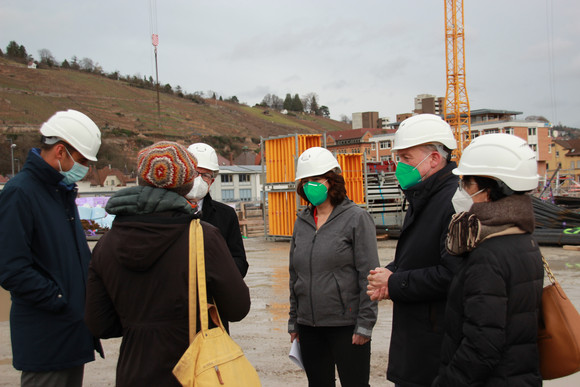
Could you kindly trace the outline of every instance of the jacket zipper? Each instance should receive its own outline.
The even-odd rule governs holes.
[[[309,280],[310,289],[309,293],[310,297],[310,302],[312,318],[313,326],[316,326],[316,322],[314,313],[313,298],[313,269],[312,258],[315,240],[316,240],[317,232],[319,230],[315,230],[314,236],[312,241],[310,255],[309,259],[310,271],[310,282]]]

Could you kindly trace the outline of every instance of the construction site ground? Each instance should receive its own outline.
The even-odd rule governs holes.
[[[307,386],[306,374],[287,358],[291,343],[287,331],[288,301],[288,261],[289,243],[285,241],[270,241],[261,236],[244,240],[250,266],[246,279],[251,291],[252,307],[247,317],[241,322],[230,324],[231,335],[244,350],[248,358],[257,369],[264,387],[279,386],[290,387]],[[580,309],[580,252],[556,246],[542,246],[542,252],[549,261],[555,275],[577,308]],[[379,317],[373,333],[370,386],[393,386],[385,377],[391,327],[392,305],[391,301],[382,301],[379,305]],[[0,386],[18,386],[20,381],[20,372],[12,368],[12,359],[8,319],[9,299],[8,293],[0,288]],[[86,365],[84,386],[90,387],[115,386],[115,370],[121,339],[102,340],[106,353],[106,359],[99,358]],[[378,240],[379,254],[382,266],[394,258],[396,240]],[[545,386],[553,387],[574,386],[580,385],[580,373],[565,378],[544,382]]]

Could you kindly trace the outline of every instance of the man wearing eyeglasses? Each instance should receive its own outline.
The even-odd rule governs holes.
[[[450,126],[438,116],[430,114],[421,114],[409,118],[402,122],[395,134],[395,151],[399,160],[395,174],[409,204],[396,249],[394,261],[385,267],[371,270],[369,277],[368,294],[372,300],[390,299],[393,303],[393,317],[387,376],[397,387],[418,386],[430,386],[438,371],[444,328],[444,317],[447,289],[460,260],[446,252],[445,245],[449,222],[454,212],[451,198],[457,189],[458,179],[451,171],[457,166],[450,160],[451,150],[456,148],[456,142]]]
[[[246,256],[237,215],[233,208],[225,204],[213,200],[209,192],[211,186],[219,172],[219,166],[217,154],[213,148],[207,144],[203,143],[196,143],[188,146],[188,151],[196,158],[198,162],[196,170],[198,175],[194,180],[193,188],[185,197],[191,202],[197,204],[198,209],[201,213],[201,220],[209,223],[218,228],[225,239],[232,256],[242,276],[245,277],[248,267]]]

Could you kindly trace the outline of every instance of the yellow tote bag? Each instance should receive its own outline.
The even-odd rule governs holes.
[[[190,245],[189,283],[190,295],[189,299],[190,345],[173,370],[173,374],[184,387],[236,386],[243,387],[257,387],[261,386],[258,374],[246,357],[240,347],[227,333],[224,328],[216,308],[211,312],[217,314],[218,327],[210,329],[208,327],[208,311],[205,272],[205,265],[203,239],[203,234],[200,222],[197,218],[191,222],[189,235]],[[196,298],[199,299],[200,309],[201,330],[196,334]],[[198,295],[196,297],[196,286]]]

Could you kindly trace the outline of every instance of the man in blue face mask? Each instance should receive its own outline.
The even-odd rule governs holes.
[[[394,261],[385,267],[371,270],[369,277],[368,295],[374,300],[389,299],[393,301],[393,321],[387,373],[387,379],[399,386],[430,386],[438,371],[441,344],[443,336],[444,320],[447,287],[459,262],[457,258],[446,253],[444,244],[450,220],[454,212],[451,200],[457,188],[458,178],[450,172],[457,166],[450,159],[451,150],[456,148],[456,142],[449,125],[438,116],[429,114],[420,114],[403,121],[395,135],[395,150],[399,160],[395,174],[409,204],[397,245]]]
[[[12,304],[10,324],[14,368],[22,371],[21,385],[82,386],[84,364],[94,360],[94,350],[103,351],[83,322],[87,273],[91,255],[79,217],[75,201],[77,194],[76,183],[86,175],[89,161],[94,161],[101,144],[101,133],[95,123],[84,114],[73,110],[56,112],[41,128],[42,143],[40,148],[31,149],[21,172],[8,181],[0,195],[0,285],[11,293]]]

